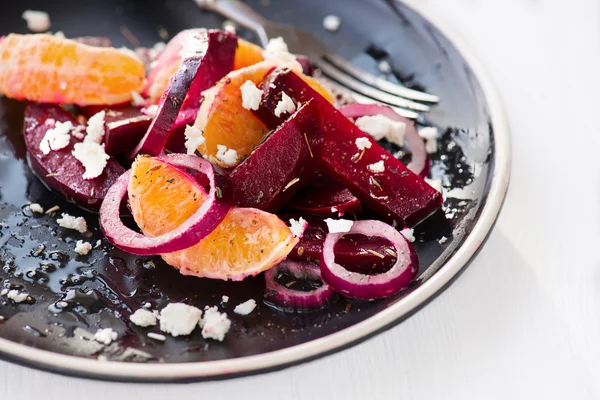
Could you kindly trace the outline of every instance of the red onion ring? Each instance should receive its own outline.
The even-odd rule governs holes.
[[[348,232],[340,233],[329,233],[325,240],[320,266],[323,279],[337,292],[345,296],[363,299],[377,299],[392,296],[407,287],[415,278],[418,272],[418,259],[414,249],[403,235],[392,227],[380,221],[371,220],[356,221]],[[367,275],[349,271],[335,262],[334,246],[346,234],[361,234],[367,236],[376,236],[385,238],[391,242],[397,254],[396,263],[387,272],[376,275]]]
[[[283,311],[290,312],[301,312],[321,309],[329,303],[335,294],[333,290],[321,277],[321,272],[319,266],[313,263],[292,261],[286,260],[265,272],[265,282],[266,284],[264,297],[267,304],[271,303],[277,308]],[[286,272],[296,279],[301,280],[319,280],[323,282],[321,287],[315,290],[308,292],[293,290],[277,282],[276,279],[280,272]]]
[[[370,116],[381,115],[395,121],[405,123],[407,126],[405,132],[405,139],[412,153],[411,162],[406,166],[413,172],[425,178],[429,171],[429,159],[425,149],[425,143],[418,133],[415,123],[411,120],[400,115],[394,111],[391,107],[377,104],[362,104],[354,103],[342,107],[338,110],[347,118],[354,119],[366,116]]]
[[[215,174],[215,170],[209,162],[193,155],[173,154],[156,158],[179,168],[186,168],[198,171],[206,175],[210,183],[210,190],[206,200],[192,216],[177,228],[165,234],[155,237],[147,237],[128,228],[122,223],[119,214],[120,205],[127,192],[131,169],[124,173],[108,191],[100,209],[100,226],[105,236],[112,244],[121,249],[135,255],[154,255],[178,251],[193,246],[213,231],[225,217],[231,206],[232,193],[228,178],[222,175]]]

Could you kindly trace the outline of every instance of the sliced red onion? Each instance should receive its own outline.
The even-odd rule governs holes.
[[[333,290],[321,277],[321,272],[318,265],[311,263],[286,260],[265,272],[265,279],[266,285],[264,298],[267,304],[272,304],[277,308],[283,311],[290,312],[301,312],[321,309],[329,303],[335,294]],[[315,290],[309,291],[301,291],[291,289],[277,282],[276,280],[280,273],[286,273],[299,280],[321,281],[323,285]]]
[[[343,233],[329,233],[325,240],[320,266],[323,279],[337,292],[345,296],[362,299],[377,299],[392,296],[407,287],[415,278],[418,272],[418,260],[415,250],[403,235],[392,227],[380,221],[373,220],[355,221],[349,232]],[[381,237],[390,241],[394,248],[397,255],[397,259],[394,265],[385,273],[374,275],[367,275],[350,271],[335,262],[334,246],[346,234],[359,234],[371,237]]]
[[[408,146],[412,154],[411,162],[406,166],[413,172],[421,176],[427,176],[429,169],[429,160],[425,148],[425,143],[419,135],[415,123],[411,120],[400,115],[394,111],[391,107],[377,104],[361,104],[355,103],[341,107],[339,111],[348,118],[354,119],[366,116],[370,116],[381,115],[395,121],[404,123],[407,125],[404,136]]]
[[[108,191],[100,209],[100,226],[107,239],[115,246],[132,254],[141,255],[154,255],[178,251],[193,246],[212,232],[225,217],[231,206],[232,198],[232,192],[228,178],[223,175],[215,174],[215,170],[209,162],[193,155],[173,154],[156,158],[176,167],[190,169],[200,172],[206,176],[210,183],[210,190],[206,200],[192,216],[177,228],[165,234],[155,237],[147,237],[128,228],[122,223],[119,214],[121,201],[126,196],[131,170],[123,174]]]

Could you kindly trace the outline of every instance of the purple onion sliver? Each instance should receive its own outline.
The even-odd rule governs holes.
[[[418,259],[413,247],[402,234],[388,224],[375,220],[355,221],[349,232],[341,233],[329,233],[325,240],[320,266],[323,279],[337,292],[347,297],[363,299],[377,299],[391,296],[406,288],[416,277],[418,272]],[[387,272],[376,275],[367,275],[349,271],[335,262],[334,246],[346,234],[360,234],[371,237],[375,236],[384,238],[390,241],[396,252],[397,256],[396,263]]]
[[[321,309],[329,303],[335,294],[333,290],[326,282],[322,280],[319,266],[312,263],[286,260],[276,266],[265,272],[265,281],[266,285],[264,298],[266,302],[274,304],[279,309],[289,312],[299,312],[317,310]],[[281,284],[276,281],[278,274],[283,272],[287,273],[296,279],[301,280],[314,280],[322,281],[322,286],[317,289],[310,291],[300,291],[291,289]]]
[[[231,206],[232,196],[230,185],[226,177],[220,175],[216,176],[212,164],[198,157],[181,154],[174,154],[159,157],[158,160],[168,163],[180,168],[186,168],[198,171],[206,175],[210,183],[210,190],[206,200],[192,216],[177,228],[165,234],[155,237],[147,237],[128,228],[122,223],[119,212],[122,199],[126,196],[131,170],[124,173],[108,191],[100,209],[100,226],[107,239],[115,246],[132,254],[141,255],[154,255],[178,251],[193,246],[213,231],[225,217]]]

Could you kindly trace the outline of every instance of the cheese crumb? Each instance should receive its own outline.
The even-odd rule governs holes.
[[[324,220],[328,227],[329,233],[345,233],[350,231],[353,225],[353,221],[349,220],[341,219],[336,220],[329,218]]]
[[[223,145],[217,145],[217,151],[216,158],[227,166],[235,166],[237,163],[238,156],[236,151],[232,149],[227,149],[227,147]]]
[[[302,237],[304,233],[308,226],[308,222],[301,217],[297,220],[291,219],[289,220],[290,224],[290,232],[291,230],[293,236],[296,237]]]
[[[45,155],[49,154],[51,150],[55,151],[60,150],[65,148],[69,145],[70,141],[70,132],[73,128],[73,125],[71,121],[64,122],[56,122],[53,128],[47,130],[45,134],[40,143],[39,147],[43,154]]]
[[[248,315],[253,312],[257,305],[255,300],[254,299],[250,299],[245,302],[238,305],[234,308],[234,313],[241,315]]]
[[[211,338],[222,342],[231,325],[231,322],[225,313],[220,313],[216,307],[210,307],[205,310],[204,317],[200,322],[200,326],[202,327],[202,337],[206,339]]]
[[[44,32],[50,30],[51,24],[49,14],[43,11],[27,10],[22,13],[22,18],[26,21],[28,29],[33,32]]]
[[[368,167],[367,168],[372,172],[376,173],[380,173],[385,171],[385,167],[384,162],[383,160],[379,160],[381,161],[368,165]]]
[[[251,110],[258,110],[261,102],[263,92],[251,81],[247,80],[240,88],[241,93],[242,97],[242,105],[244,109]]]
[[[29,208],[32,212],[42,214],[44,213],[44,209],[43,208],[40,204],[36,203],[33,203],[29,205]]]
[[[97,248],[101,247],[102,243],[101,240],[97,240],[95,244],[95,248]]]
[[[145,106],[146,102],[146,100],[137,92],[133,91],[131,92],[132,100],[132,105],[136,107],[141,107]]]
[[[181,303],[169,303],[160,313],[160,327],[161,331],[168,333],[175,337],[189,335],[195,328],[202,316],[202,311],[198,308]]]
[[[6,296],[8,294],[9,290],[10,289],[5,289],[7,288],[3,289],[4,290],[0,291],[0,295],[2,296]]]
[[[186,139],[185,146],[187,150],[187,154],[194,155],[197,149],[197,148],[205,142],[205,138],[203,136],[203,132],[194,126],[187,125],[184,134]]]
[[[147,302],[143,304],[143,308],[147,308],[147,309],[152,307],[152,304],[149,302]]]
[[[85,242],[81,240],[77,240],[75,248],[74,251],[79,254],[82,255],[86,255],[92,250],[92,246],[89,242]]]
[[[83,217],[74,217],[66,213],[62,213],[62,218],[57,219],[57,223],[62,227],[66,229],[78,230],[81,234],[87,232],[87,223]]]
[[[7,292],[7,297],[12,300],[16,303],[20,303],[26,300],[30,296],[25,292],[21,292],[21,293],[17,290],[11,290]]]
[[[107,328],[103,329],[99,329],[94,335],[93,339],[98,342],[108,345],[113,341],[117,340],[118,335],[116,331],[115,333],[112,328]]]
[[[149,338],[160,341],[166,341],[166,336],[164,336],[164,335],[151,332],[150,331],[147,335]]]
[[[87,180],[93,179],[99,177],[102,173],[107,164],[107,161],[111,158],[106,153],[103,146],[95,141],[87,140],[87,136],[82,143],[75,143],[72,155],[82,164],[85,169],[85,171],[82,176]]]
[[[425,182],[427,183],[439,192],[442,192],[442,181],[439,179],[434,179],[424,178]]]
[[[302,72],[302,67],[294,55],[290,53],[287,45],[282,37],[270,39],[264,51],[263,52],[263,56],[266,60],[275,62],[281,66],[284,65],[290,68],[295,72]]]
[[[384,60],[383,60],[379,62],[378,65],[379,70],[383,73],[388,73],[392,72],[392,68],[390,63],[388,61]]]
[[[339,28],[341,24],[341,20],[338,16],[334,15],[328,15],[324,18],[323,23],[323,25],[325,29],[332,32],[336,32]]]
[[[426,140],[425,143],[425,150],[427,154],[433,154],[437,152],[438,151],[437,142],[436,140]]]
[[[425,140],[425,149],[428,154],[436,153],[438,149],[437,144],[437,139],[439,135],[438,129],[434,127],[423,127],[419,132],[419,136]]]
[[[447,237],[443,236],[438,240],[439,245],[440,244],[444,244],[448,239]]]
[[[274,113],[275,113],[275,116],[279,117],[283,114],[286,113],[291,114],[296,111],[296,106],[293,100],[284,92],[283,91],[281,100],[277,103]]]
[[[150,116],[151,117],[155,117],[157,113],[158,109],[158,105],[154,104],[147,107],[143,108],[142,108],[141,112],[146,115]]]
[[[145,309],[137,309],[129,318],[131,322],[138,326],[143,327],[153,326],[157,324],[157,320],[156,315],[152,312]]]
[[[227,303],[229,300],[229,296],[223,295],[221,300],[223,304],[224,303]]]
[[[368,138],[364,137],[361,137],[356,139],[355,143],[358,149],[358,150],[362,151],[362,150],[371,148],[372,144],[370,140]]]
[[[390,142],[402,147],[404,143],[404,136],[406,128],[406,124],[402,122],[392,120],[382,115],[376,115],[374,116],[364,116],[357,119],[355,123],[359,129],[368,134],[376,140],[380,140],[385,138]]]
[[[106,112],[103,110],[90,117],[88,121],[86,131],[87,135],[84,140],[91,141],[100,144],[105,134],[105,120]]]
[[[416,239],[414,235],[414,229],[408,228],[404,228],[401,232],[401,233],[410,243],[415,242]]]

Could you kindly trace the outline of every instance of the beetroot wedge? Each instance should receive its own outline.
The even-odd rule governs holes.
[[[443,202],[441,194],[384,149],[379,144],[366,134],[290,70],[280,70],[274,72],[270,79],[263,98],[263,109],[258,114],[259,118],[270,113],[275,116],[271,98],[279,98],[284,91],[298,104],[306,103],[307,113],[310,117],[302,119],[302,130],[306,133],[313,153],[320,164],[321,170],[331,178],[345,186],[367,206],[377,212],[381,217],[394,224],[412,226],[433,213]],[[370,149],[358,150],[356,139],[368,140],[371,144]],[[274,124],[271,117],[262,119],[268,125]]]
[[[376,237],[370,238],[360,235],[346,235],[335,245],[335,256],[336,262],[342,265],[347,269],[352,271],[370,274],[381,273],[392,267],[396,259],[393,246],[383,238]],[[326,223],[321,219],[317,217],[302,215],[308,222],[308,227],[305,231],[303,236],[287,258],[294,260],[320,263],[324,241],[328,231]],[[285,221],[291,218],[297,219],[300,215],[291,214],[280,217]]]
[[[209,88],[228,72],[228,66],[220,66],[216,64],[221,58],[220,52],[223,50],[228,51],[232,41],[237,43],[234,36],[218,31],[192,30],[188,34],[182,48],[183,54],[181,61],[176,73],[172,76],[158,104],[156,115],[146,133],[135,148],[127,155],[131,161],[139,154],[144,154],[156,156],[162,152],[184,101],[192,89],[198,93],[193,95],[200,98],[201,92]]]
[[[285,122],[247,157],[244,161],[233,170],[230,176],[234,189],[234,205],[242,207],[252,207],[267,211],[275,211],[287,203],[298,190],[309,181],[315,172],[315,164],[304,137],[304,131],[300,128],[308,123],[310,109],[302,106],[296,113]]]
[[[289,201],[288,206],[297,210],[308,212],[312,214],[328,216],[334,216],[357,213],[362,210],[361,203],[346,187],[322,174],[318,174],[308,185],[300,189],[293,198]]]
[[[48,130],[54,125],[45,121],[53,120],[57,122],[63,122],[70,121],[75,127],[79,125],[72,115],[57,105],[48,104],[30,103],[25,110],[24,135],[31,167],[41,180],[52,189],[60,193],[69,200],[85,208],[96,210],[100,207],[102,200],[108,190],[122,173],[126,170],[114,159],[110,158],[101,176],[91,180],[83,179],[84,168],[78,160],[73,157],[72,153],[74,145],[78,141],[75,137],[71,137],[70,144],[61,150],[52,151],[45,156],[40,149],[40,143]]]

